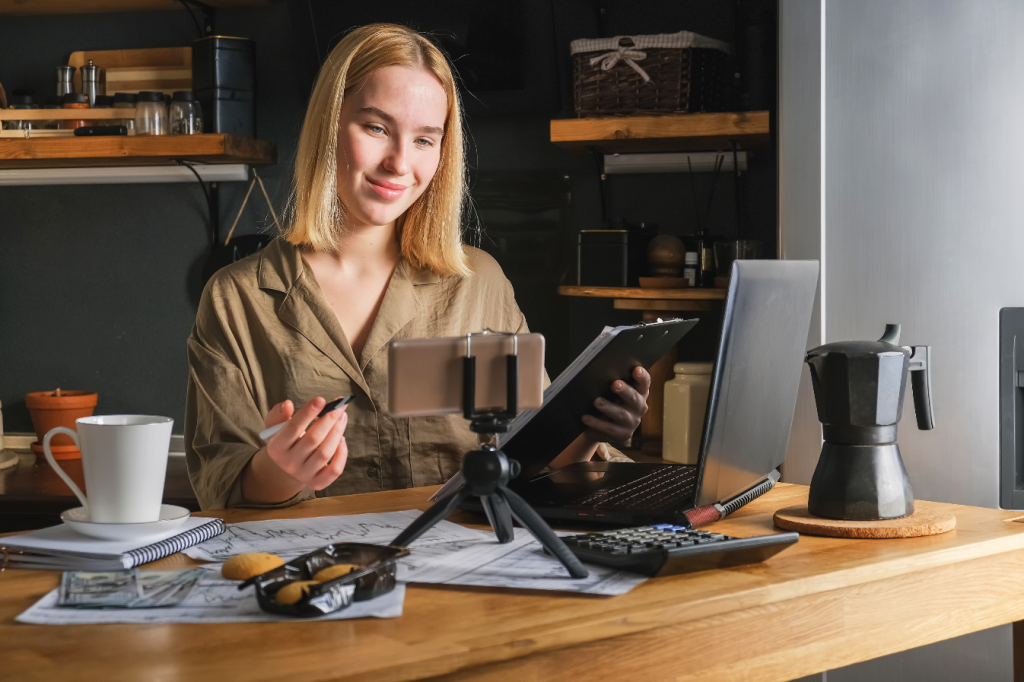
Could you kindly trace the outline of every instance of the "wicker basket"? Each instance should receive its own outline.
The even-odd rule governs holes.
[[[719,41],[686,31],[680,33],[577,40],[571,43],[574,68],[574,98],[578,117],[626,115],[641,113],[671,114],[721,110],[725,103],[725,92],[729,71],[730,45]]]

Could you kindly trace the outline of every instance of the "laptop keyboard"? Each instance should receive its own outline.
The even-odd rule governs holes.
[[[656,512],[668,510],[678,505],[680,501],[689,499],[695,490],[697,475],[697,466],[677,466],[667,465],[641,477],[619,486],[603,489],[571,501],[570,506],[593,507],[614,511],[639,511]]]

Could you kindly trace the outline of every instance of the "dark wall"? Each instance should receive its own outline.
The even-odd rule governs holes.
[[[192,184],[0,187],[0,395],[8,431],[31,431],[23,393],[54,388],[97,390],[101,395],[97,413],[151,413],[172,416],[180,433],[187,368],[184,342],[194,320],[198,274],[207,246],[206,206],[200,189]],[[566,154],[549,142],[549,119],[573,115],[568,41],[580,37],[689,30],[732,42],[736,16],[733,4],[707,0],[665,3],[646,0],[592,2],[531,0],[525,2],[527,75],[544,83],[527,82],[525,91],[488,91],[466,98],[471,141],[470,166],[484,230],[482,243],[504,266],[532,329],[548,336],[548,370],[554,377],[604,325],[636,322],[638,314],[613,310],[610,301],[559,298],[554,288],[574,281],[575,232],[602,224],[597,174],[592,159]],[[268,8],[218,13],[217,34],[252,37],[257,43],[258,134],[278,144],[279,164],[261,170],[279,212],[287,195],[293,154],[319,50],[325,55],[324,37],[311,34],[310,12],[317,2],[294,0]],[[188,45],[197,36],[190,18],[183,12],[167,12],[0,18],[0,80],[8,91],[29,87],[46,96],[53,87],[53,68],[75,50]],[[682,174],[611,177],[608,218],[659,224],[663,233],[686,235],[696,231],[689,176]],[[775,153],[757,152],[744,179],[742,210],[748,233],[775,249]],[[425,11],[436,5],[481,5],[463,0],[414,3],[404,17],[392,9],[335,2],[337,25],[323,26],[327,42],[351,26],[379,20],[402,21],[431,30]],[[713,235],[734,236],[737,222],[731,177],[721,177],[708,221]],[[710,358],[718,319],[706,314],[690,345],[682,349],[683,359]],[[244,182],[221,185],[221,221],[230,225],[245,193]],[[244,233],[271,228],[266,210],[254,194],[238,229]],[[694,177],[700,210],[705,210],[712,175],[705,172]],[[545,244],[543,269],[523,258],[524,245]]]
[[[207,207],[198,184],[158,184],[0,187],[0,394],[7,431],[32,431],[24,393],[55,388],[94,390],[101,396],[96,413],[148,413],[174,417],[176,434],[181,432],[187,371],[185,340],[193,323],[200,284],[198,272],[208,245]],[[54,66],[65,63],[72,51],[189,45],[198,35],[186,11],[0,17],[0,79],[6,90],[33,89],[39,98],[51,95],[55,86]],[[279,209],[283,206],[290,164],[307,94],[296,81],[287,6],[281,3],[266,9],[219,12],[216,29],[219,34],[253,37],[257,44],[258,134],[278,145],[279,164],[260,170]],[[221,222],[230,227],[244,196],[246,183],[221,183]],[[235,233],[250,233],[266,227],[269,215],[256,191]]]

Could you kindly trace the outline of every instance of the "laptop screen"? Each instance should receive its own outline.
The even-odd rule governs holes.
[[[701,444],[701,477],[697,505],[701,506],[729,499],[747,489],[781,464],[785,458],[796,403],[819,269],[818,261],[736,260],[733,267]]]

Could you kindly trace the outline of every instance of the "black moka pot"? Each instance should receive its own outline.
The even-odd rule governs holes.
[[[900,325],[888,324],[880,341],[851,341],[826,344],[808,352],[804,361],[809,365],[819,419],[822,423],[824,444],[811,483],[808,504],[809,514],[825,518],[848,520],[875,520],[901,518],[914,512],[913,492],[896,441],[897,425],[901,417],[908,371],[911,375],[918,429],[934,429],[930,390],[930,346],[899,347]]]

